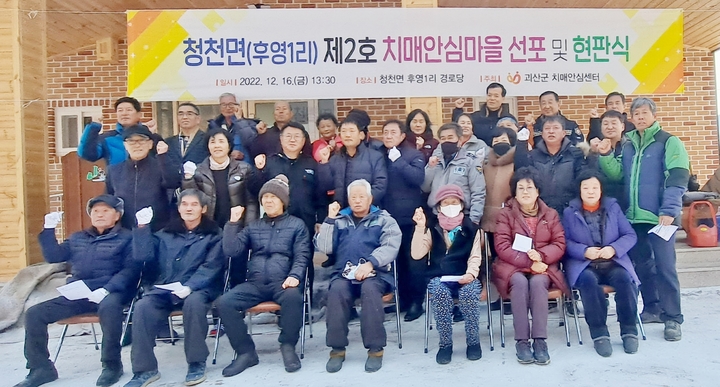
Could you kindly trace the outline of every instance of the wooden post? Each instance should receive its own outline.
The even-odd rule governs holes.
[[[41,255],[36,236],[41,229],[44,215],[49,210],[48,169],[48,150],[46,86],[46,0],[8,0],[1,2],[3,11],[0,15],[0,224],[0,280],[10,279],[23,267],[43,260]]]

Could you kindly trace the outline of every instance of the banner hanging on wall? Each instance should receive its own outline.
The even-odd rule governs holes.
[[[128,94],[145,101],[214,100],[223,92],[235,92],[243,99],[305,99],[484,95],[486,86],[492,82],[504,83],[510,95],[538,95],[548,89],[563,95],[600,95],[615,91],[631,94],[683,93],[683,10],[553,9],[484,9],[480,8],[414,9],[363,8],[359,9],[310,9],[284,10],[252,9],[129,11],[127,15],[128,33]]]

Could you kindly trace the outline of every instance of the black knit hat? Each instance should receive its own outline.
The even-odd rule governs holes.
[[[259,193],[259,199],[261,200],[265,193],[270,193],[278,197],[282,201],[284,208],[286,211],[289,205],[289,186],[287,176],[280,174],[268,181],[263,185]]]
[[[120,198],[112,195],[106,194],[102,194],[90,199],[87,204],[86,209],[87,214],[90,215],[91,210],[96,204],[101,203],[107,204],[109,206],[119,212],[122,217],[124,210],[124,201]]]

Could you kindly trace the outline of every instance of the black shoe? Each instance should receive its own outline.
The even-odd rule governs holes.
[[[129,382],[124,385],[124,387],[145,387],[154,382],[160,379],[161,375],[160,375],[159,371],[155,370],[154,371],[150,371],[134,374],[133,378]]]
[[[534,354],[533,355],[535,360],[535,364],[542,365],[546,365],[550,363],[550,358],[547,345],[545,339],[534,339],[532,346]]]
[[[206,364],[203,360],[203,362],[197,362],[189,363],[187,372],[184,384],[187,386],[192,386],[201,383],[206,380]]]
[[[512,311],[511,304],[508,300],[503,307],[504,311],[504,315],[508,315],[506,316],[512,315]]]
[[[664,333],[664,337],[666,341],[678,341],[682,339],[681,325],[675,321],[669,320],[665,322]]]
[[[453,308],[452,315],[453,313],[453,322],[460,322],[464,321],[464,317],[460,309],[456,304]]]
[[[404,321],[406,322],[410,322],[415,320],[422,316],[425,312],[421,303],[412,303],[408,309],[407,313],[405,314]]]
[[[661,323],[663,322],[660,318],[659,314],[654,313],[646,311],[643,311],[640,316],[642,323],[646,324],[651,323]]]
[[[467,359],[473,361],[481,359],[482,355],[482,352],[480,344],[475,344],[477,345],[471,345],[467,347],[466,351],[466,355]]]
[[[291,344],[281,344],[280,348],[283,361],[286,371],[291,373],[296,371],[301,368],[301,361],[296,353],[295,346]]]
[[[531,347],[531,346],[528,340],[518,340],[516,343],[516,356],[519,363],[524,364],[531,364],[535,361]]]
[[[54,381],[58,379],[58,375],[57,371],[54,366],[51,364],[47,367],[37,368],[35,369],[31,369],[29,373],[24,380],[14,386],[15,387],[37,387],[44,384]]]
[[[118,382],[123,374],[123,368],[121,363],[117,362],[118,363],[104,363],[102,371],[99,377],[96,382],[96,386],[103,387],[108,387]]]
[[[623,346],[625,353],[632,354],[637,353],[639,345],[639,341],[637,335],[633,334],[625,334],[621,336],[623,341]]]
[[[440,347],[436,355],[436,362],[441,365],[448,364],[451,362],[452,357],[453,349],[452,345],[444,347]]]
[[[252,352],[240,354],[230,365],[223,369],[222,374],[225,377],[229,377],[234,376],[242,372],[248,368],[256,365],[260,362],[256,352],[253,350]]]
[[[501,300],[499,299],[491,303],[490,304],[490,310],[493,311],[497,311],[501,309],[500,303],[501,305]]]
[[[356,308],[354,307],[353,306],[350,310],[350,321],[354,320],[359,318],[359,315]]]
[[[343,361],[344,363],[346,353],[345,349],[335,349],[331,350],[329,359],[326,365],[326,371],[330,373],[335,373],[339,371],[342,367]]]
[[[383,353],[383,349],[378,351],[372,352],[368,351],[368,356],[365,365],[365,371],[371,373],[375,372],[381,369],[382,365]]]
[[[573,317],[575,312],[573,306],[572,301],[566,301],[565,303],[565,307],[567,316]]]
[[[609,336],[601,336],[593,339],[595,351],[602,357],[610,357],[613,351]]]

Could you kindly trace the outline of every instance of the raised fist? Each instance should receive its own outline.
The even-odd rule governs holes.
[[[428,167],[433,168],[438,165],[440,160],[439,157],[435,156],[431,156],[428,162]]]
[[[242,206],[236,206],[231,208],[230,221],[231,222],[235,223],[239,221],[242,217],[244,213],[245,208]]]
[[[146,225],[150,223],[153,217],[153,211],[152,207],[146,207],[136,212],[136,219],[139,226],[141,226]]]
[[[45,215],[44,220],[44,228],[49,229],[51,229],[56,228],[62,219],[62,216],[63,212],[61,211],[59,212],[52,212]]]
[[[159,141],[157,144],[156,149],[158,155],[164,154],[168,152],[169,147],[167,143],[163,141]]]
[[[341,208],[340,204],[336,201],[335,201],[328,206],[328,216],[329,218],[333,218],[337,217],[339,212]]]
[[[426,224],[426,217],[424,212],[422,208],[418,207],[415,211],[413,216],[412,219],[416,224],[417,227],[424,228]]]
[[[463,108],[466,102],[464,98],[459,98],[454,101],[454,103],[456,108]]]
[[[256,156],[254,160],[256,168],[260,170],[261,170],[265,167],[266,163],[266,155],[264,154],[260,154]]]

